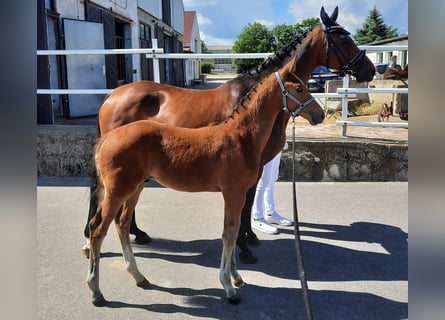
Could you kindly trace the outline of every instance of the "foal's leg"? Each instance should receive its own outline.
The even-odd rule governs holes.
[[[245,200],[244,193],[238,191],[231,191],[223,192],[223,196],[225,201],[224,226],[222,237],[223,243],[223,249],[219,276],[221,284],[222,284],[226,292],[226,297],[231,304],[239,304],[239,299],[236,294],[236,291],[233,286],[231,280],[233,278],[234,283],[239,286],[243,283],[243,281],[236,268],[236,261],[234,258],[234,253],[237,235],[239,231],[241,210]]]
[[[130,228],[131,221],[134,211],[136,205],[140,194],[145,184],[142,184],[135,193],[135,194],[128,199],[124,205],[121,215],[116,216],[115,220],[117,231],[121,244],[123,252],[124,261],[126,266],[126,270],[132,275],[136,282],[137,286],[142,287],[148,286],[150,284],[146,278],[142,275],[138,269],[134,256],[130,242],[129,232]]]
[[[87,276],[87,283],[92,292],[92,301],[95,306],[102,306],[106,304],[106,301],[101,292],[99,286],[99,274],[100,250],[103,240],[107,232],[109,226],[113,219],[116,215],[121,205],[119,202],[114,201],[110,201],[109,197],[105,196],[99,210],[90,222],[90,253],[89,268]]]

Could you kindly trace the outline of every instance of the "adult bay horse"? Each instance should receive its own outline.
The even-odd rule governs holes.
[[[375,70],[374,65],[366,56],[364,51],[358,49],[348,32],[336,22],[338,14],[338,6],[329,17],[322,7],[320,12],[321,24],[309,32],[295,38],[285,47],[266,60],[262,65],[227,82],[216,89],[208,90],[192,90],[146,81],[140,81],[119,87],[112,91],[102,106],[99,113],[99,128],[101,136],[112,129],[128,123],[142,119],[153,119],[167,124],[184,127],[199,127],[222,120],[231,112],[234,105],[254,86],[260,81],[275,71],[280,70],[287,72],[297,72],[301,79],[306,83],[314,69],[318,66],[322,65],[348,73],[353,74],[359,82],[372,80]],[[247,246],[246,239],[257,239],[250,226],[250,215],[256,189],[255,185],[247,191],[245,206],[243,210],[240,232],[237,243],[241,250],[240,255],[241,261],[247,263],[254,263],[256,259]],[[263,152],[263,160],[264,164],[271,160],[283,147],[285,139],[284,133],[281,140],[269,142]],[[97,199],[94,193],[96,181],[93,173],[88,221],[93,217],[97,210]],[[288,117],[281,115],[275,120],[283,126],[287,124]],[[143,234],[133,222],[131,233]],[[89,252],[89,244],[82,248],[83,253],[88,256]],[[86,238],[89,232],[87,224],[85,231]],[[320,118],[319,123],[324,119]]]
[[[163,186],[181,191],[194,192],[221,192],[224,200],[224,224],[222,236],[223,248],[219,277],[229,302],[235,304],[239,302],[234,286],[243,286],[243,281],[236,268],[235,249],[236,240],[239,232],[241,212],[245,202],[245,194],[256,182],[262,167],[262,153],[269,142],[282,140],[286,126],[279,125],[281,132],[275,129],[277,115],[292,113],[293,117],[299,114],[311,123],[318,123],[323,110],[310,94],[304,82],[295,74],[285,71],[280,71],[270,75],[245,95],[226,120],[218,124],[197,128],[184,128],[165,124],[152,120],[140,120],[117,128],[108,132],[96,143],[95,158],[98,180],[96,192],[99,196],[98,203],[98,211],[90,222],[90,256],[87,282],[92,292],[93,304],[97,306],[105,305],[106,301],[99,288],[99,274],[100,248],[110,224],[114,219],[122,248],[126,268],[136,281],[137,286],[145,287],[151,284],[138,270],[130,242],[129,231],[133,211],[147,179],[155,179]]]

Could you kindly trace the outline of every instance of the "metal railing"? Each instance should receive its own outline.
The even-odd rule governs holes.
[[[153,40],[153,48],[123,49],[105,49],[83,50],[37,50],[37,55],[98,55],[121,54],[145,54],[147,59],[153,59],[154,76],[155,82],[159,82],[159,59],[186,59],[190,60],[209,59],[245,59],[266,58],[274,53],[241,53],[235,54],[231,53],[219,54],[194,54],[172,53],[164,53],[163,48],[157,48],[157,42]],[[349,88],[349,76],[343,77],[343,87],[337,89],[337,93],[314,93],[313,96],[319,98],[339,98],[342,102],[342,119],[335,124],[343,126],[342,135],[346,135],[347,126],[391,127],[398,128],[408,128],[408,122],[399,123],[395,122],[375,122],[353,121],[348,121],[348,98],[355,98],[357,93],[408,93],[408,88]],[[37,94],[107,94],[114,89],[37,89]],[[368,52],[399,51],[408,49],[408,45],[395,45],[391,46],[359,46],[360,49],[364,49]]]

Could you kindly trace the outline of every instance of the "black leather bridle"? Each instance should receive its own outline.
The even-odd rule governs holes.
[[[326,49],[325,53],[326,65],[328,65],[329,53],[329,49],[332,49],[337,56],[340,62],[343,66],[341,72],[340,70],[340,75],[343,76],[347,74],[354,74],[355,71],[351,69],[355,64],[365,56],[367,50],[359,50],[348,62],[348,60],[337,47],[330,34],[332,32],[340,32],[346,35],[351,34],[341,26],[337,25],[330,26],[328,27],[322,24],[326,39]]]

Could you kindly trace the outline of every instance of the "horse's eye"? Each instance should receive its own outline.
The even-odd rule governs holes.
[[[303,88],[300,86],[299,86],[295,88],[297,92],[301,93],[302,91],[303,93]]]
[[[346,35],[340,35],[340,40],[342,43],[346,43],[348,41],[349,37]]]

